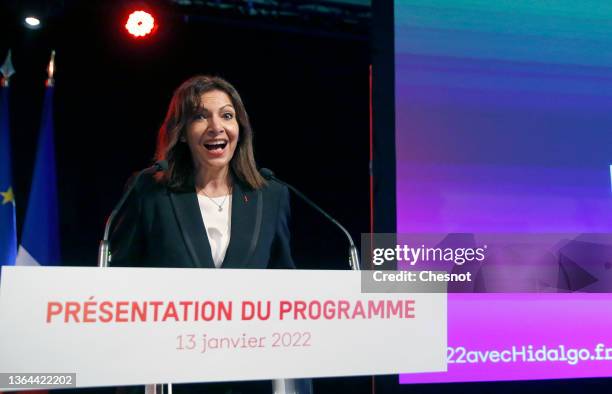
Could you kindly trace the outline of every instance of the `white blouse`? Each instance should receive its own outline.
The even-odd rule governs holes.
[[[231,195],[212,198],[214,202],[206,196],[198,194],[197,196],[202,217],[211,249],[212,256],[216,269],[221,266],[225,256],[230,239],[231,223],[231,213],[232,197]],[[222,203],[222,211],[218,209]]]

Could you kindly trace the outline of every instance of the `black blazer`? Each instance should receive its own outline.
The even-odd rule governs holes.
[[[207,235],[198,203],[195,187],[191,184],[184,190],[172,190],[156,182],[152,176],[144,176],[138,183],[118,217],[110,239],[111,259],[110,266],[201,268],[215,268]],[[253,190],[240,182],[235,181],[232,196],[230,242],[221,268],[295,268],[290,249],[289,217],[290,211],[288,189],[273,181],[260,190]]]
[[[201,268],[215,268],[210,247],[195,191],[193,181],[183,190],[172,190],[158,183],[149,175],[139,181],[118,217],[110,239],[111,259],[110,266]],[[287,187],[271,181],[263,189],[253,190],[236,180],[232,195],[230,242],[221,268],[295,268],[290,249],[289,217],[290,213],[289,194]],[[213,393],[218,394],[268,394],[272,392],[271,381],[245,381],[198,384],[180,384],[173,387],[175,394]],[[140,394],[145,393],[141,385],[118,390],[128,394]],[[311,384],[309,380],[302,380],[306,386]]]
[[[111,259],[110,266],[201,268],[215,268],[210,246],[192,181],[185,190],[172,190],[158,183],[149,175],[139,181],[118,217],[110,239]],[[290,212],[288,188],[275,182],[268,182],[267,186],[259,190],[255,190],[235,181],[232,196],[230,241],[221,268],[295,268],[290,251],[289,216]],[[199,384],[180,384],[173,387],[175,394],[213,393],[218,394],[269,394],[273,391],[271,381],[248,382],[250,381]],[[144,394],[143,386],[133,386],[118,390],[128,394]]]

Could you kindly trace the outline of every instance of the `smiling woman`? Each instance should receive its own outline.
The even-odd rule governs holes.
[[[256,169],[252,143],[252,130],[246,110],[238,93],[234,87],[222,78],[206,76],[196,76],[184,82],[175,92],[169,107],[168,112],[159,133],[156,159],[169,161],[169,171],[157,175],[158,179],[168,183],[169,187],[182,187],[192,175],[196,175],[201,187],[205,180],[204,176],[210,178],[230,175],[227,171],[231,168],[233,175],[254,189],[260,189],[264,184],[264,180]],[[212,146],[220,143],[230,144],[228,150],[224,145],[220,151]]]
[[[289,242],[289,197],[287,188],[275,182],[266,182],[257,170],[253,153],[251,125],[243,103],[236,89],[226,81],[218,77],[196,76],[186,81],[175,91],[163,124],[159,131],[156,159],[168,161],[168,170],[139,181],[112,231],[111,244],[112,266],[203,268],[294,268]],[[227,392],[272,392],[271,382],[243,382],[200,386],[175,385],[174,392]]]
[[[246,110],[238,93],[232,85],[219,77],[197,76],[186,81],[175,91],[163,124],[159,131],[156,159],[168,161],[168,170],[139,182],[115,229],[111,241],[112,265],[171,267],[227,268],[294,268],[289,246],[289,196],[286,187],[274,182],[266,182],[257,170],[252,147],[252,131]]]
[[[206,168],[210,171],[225,170],[234,153],[239,131],[239,126],[235,116],[235,111],[228,95],[222,91],[215,90],[202,94],[200,103],[201,111],[195,115],[187,130],[187,138],[183,137],[182,142],[187,141],[192,155],[196,161],[196,165],[201,169]]]

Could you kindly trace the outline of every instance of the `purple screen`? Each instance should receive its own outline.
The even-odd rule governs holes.
[[[612,49],[612,2],[529,2],[470,0],[395,1],[395,38],[397,197],[397,232],[536,233],[609,233],[612,228]],[[612,376],[612,321],[608,320],[612,306],[611,294],[449,295],[449,365],[446,373],[401,375],[402,383],[565,378]],[[530,350],[546,357],[521,358],[521,349]],[[512,360],[491,361],[506,351],[514,352]],[[568,360],[582,351],[577,362]],[[467,362],[468,355],[478,362]],[[466,362],[457,362],[460,355]]]

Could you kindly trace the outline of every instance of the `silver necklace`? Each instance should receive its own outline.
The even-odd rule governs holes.
[[[231,193],[231,187],[229,191],[230,194],[225,195],[225,197],[221,203],[219,204],[212,198],[207,195],[203,190],[201,190],[202,194],[206,197],[218,207],[218,212],[222,212],[223,210],[223,206],[228,197]]]

